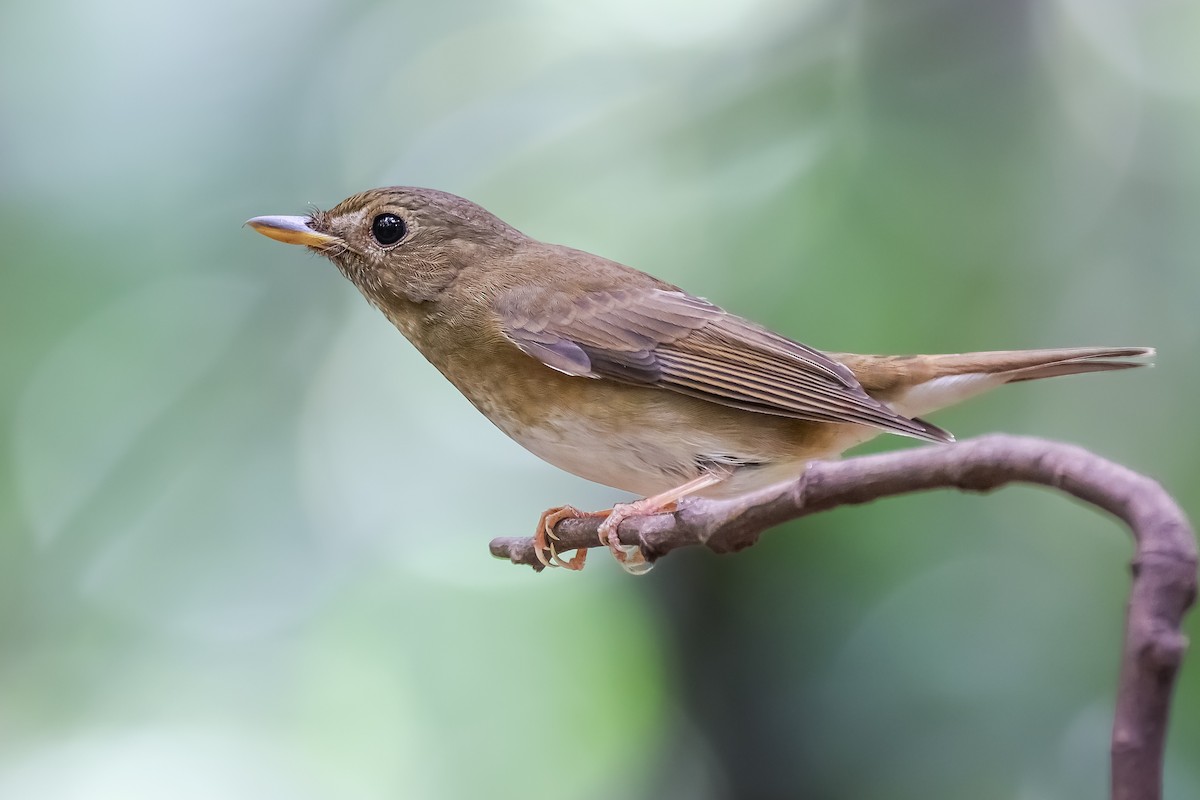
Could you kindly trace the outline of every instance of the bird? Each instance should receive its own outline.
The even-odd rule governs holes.
[[[832,458],[883,433],[949,445],[955,437],[922,417],[1005,384],[1080,373],[1127,369],[1145,364],[1155,351],[1146,347],[1083,347],[928,355],[868,355],[820,351],[770,330],[637,269],[576,249],[533,239],[469,200],[435,189],[395,186],[368,190],[305,216],[258,216],[245,224],[274,240],[307,247],[325,257],[498,429],[548,463],[585,479],[632,493],[642,499],[597,512],[582,512],[568,504],[543,511],[533,539],[541,565],[583,569],[586,548],[567,559],[554,548],[554,524],[569,517],[603,516],[598,535],[625,569],[636,574],[650,567],[636,547],[621,545],[616,530],[624,519],[669,511],[688,496],[727,497],[795,478],[813,461]]]

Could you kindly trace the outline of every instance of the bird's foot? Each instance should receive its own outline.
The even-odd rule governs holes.
[[[597,512],[582,512],[569,505],[549,509],[543,512],[539,520],[534,538],[535,555],[543,566],[548,567],[552,566],[565,568],[574,571],[582,570],[586,561],[587,549],[583,548],[578,549],[573,557],[568,560],[562,559],[552,543],[560,538],[553,531],[556,524],[564,519],[609,515],[609,510]]]
[[[678,505],[675,500],[664,502],[659,497],[652,497],[625,504],[615,504],[598,530],[600,542],[608,547],[616,560],[627,573],[635,575],[645,574],[651,570],[653,566],[638,545],[625,545],[620,542],[618,529],[621,523],[627,519],[674,511]]]
[[[677,510],[679,500],[693,493],[714,485],[728,477],[728,473],[706,472],[671,490],[626,504],[616,504],[612,509],[594,512],[582,512],[570,506],[556,507],[543,512],[534,538],[535,554],[543,566],[559,566],[573,570],[581,570],[586,560],[586,549],[580,549],[568,562],[560,558],[551,540],[559,541],[552,529],[558,522],[566,518],[606,517],[598,529],[600,543],[609,547],[614,557],[626,572],[636,575],[646,574],[653,566],[638,546],[621,544],[618,529],[624,520],[636,517],[649,516]]]

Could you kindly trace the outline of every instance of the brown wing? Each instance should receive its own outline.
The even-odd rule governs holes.
[[[500,299],[496,307],[506,336],[522,351],[554,369],[569,375],[616,380],[631,384],[663,388],[735,408],[808,420],[869,425],[894,433],[935,441],[953,441],[951,435],[925,422],[905,417],[868,395],[848,368],[821,352],[768,331],[703,300],[676,291],[638,289],[592,292],[576,297],[545,289],[514,291]]]

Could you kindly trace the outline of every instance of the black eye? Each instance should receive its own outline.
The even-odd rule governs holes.
[[[386,246],[394,244],[403,238],[407,230],[404,221],[395,214],[386,213],[375,216],[371,228],[373,237],[381,245]]]

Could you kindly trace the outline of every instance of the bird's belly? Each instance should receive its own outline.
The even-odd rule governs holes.
[[[644,496],[671,490],[710,470],[729,472],[729,479],[699,494],[716,495],[743,492],[799,475],[807,461],[839,455],[844,449],[879,433],[861,426],[810,422],[735,409],[661,390],[564,375],[538,364],[497,360],[484,369],[471,371],[469,381],[456,369],[443,370],[470,401],[505,434],[548,463],[585,479]]]
[[[696,450],[688,442],[656,436],[654,432],[632,426],[630,430],[613,431],[610,426],[594,426],[590,420],[564,417],[551,417],[540,424],[515,426],[510,431],[500,418],[492,420],[506,433],[531,452],[554,466],[588,480],[640,495],[652,495],[680,485],[700,474],[701,467]]]
[[[808,461],[838,456],[844,449],[878,433],[858,425],[817,424],[715,407],[706,403],[696,407],[673,396],[653,390],[647,401],[622,408],[622,413],[578,413],[577,409],[562,408],[535,421],[510,415],[494,408],[486,415],[505,433],[546,462],[582,478],[647,497],[677,487],[707,471],[728,472],[728,479],[699,493],[710,496],[730,496],[799,476]]]
[[[822,426],[830,434],[842,427],[840,434],[808,447],[789,447],[768,452],[763,448],[755,448],[742,441],[722,439],[705,430],[677,431],[671,436],[663,436],[654,428],[618,432],[598,431],[584,420],[570,419],[542,427],[526,428],[519,433],[506,432],[532,453],[559,468],[586,479],[646,497],[676,488],[706,471],[726,472],[725,480],[695,494],[717,498],[735,496],[799,477],[810,461],[838,457],[844,449],[876,436],[877,432],[861,426]]]

